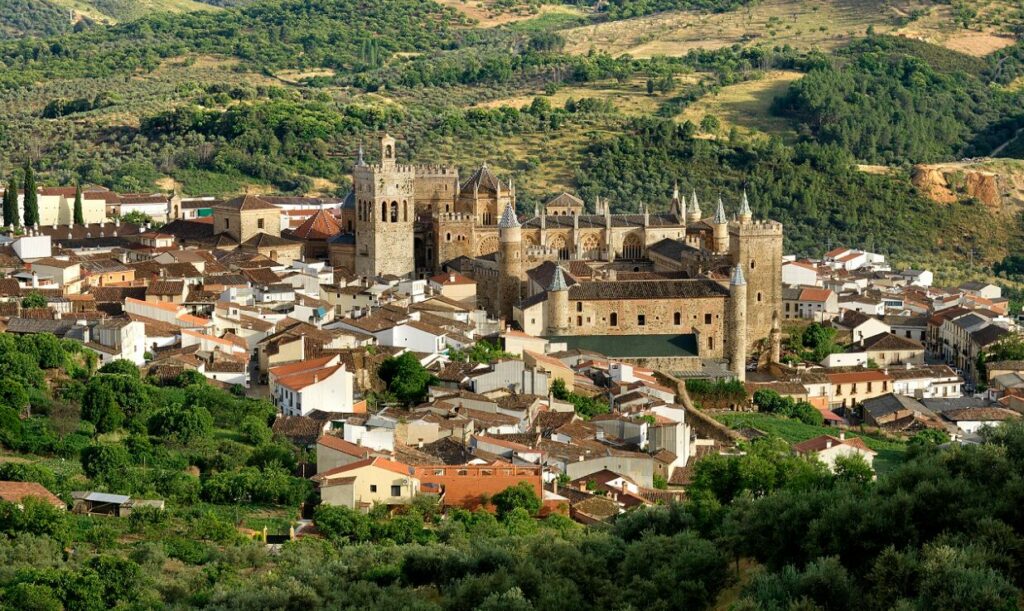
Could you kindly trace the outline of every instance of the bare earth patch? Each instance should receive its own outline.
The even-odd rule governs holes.
[[[892,32],[893,34],[923,41],[942,46],[951,50],[980,58],[1015,43],[1011,36],[1000,33],[993,26],[979,25],[970,30],[960,27],[955,23],[949,6],[937,5],[926,8],[925,15]]]

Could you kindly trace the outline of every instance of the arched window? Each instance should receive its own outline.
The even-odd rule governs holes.
[[[452,233],[447,233],[446,236],[446,240],[447,242],[451,242],[452,235],[450,234]]]
[[[618,322],[617,313],[613,312],[610,315],[610,326],[617,326]]]
[[[382,222],[386,222],[387,220],[387,202],[382,202],[381,213],[381,218]]]
[[[762,302],[762,292],[757,292],[756,296],[757,302]]]
[[[749,265],[751,270],[755,269],[756,265],[756,261],[752,259],[751,258]]]
[[[595,260],[600,258],[600,243],[597,235],[593,234],[586,234],[581,240],[581,245],[580,243],[583,259]]]
[[[393,201],[391,204],[391,222],[399,222],[399,209],[397,201]]]
[[[674,324],[676,325],[680,325],[681,323],[681,313],[679,312],[675,312],[674,315]]]
[[[622,255],[623,259],[638,259],[642,258],[643,252],[643,244],[640,238],[635,234],[628,234],[623,242]]]
[[[389,159],[392,158],[393,154],[393,150],[391,145],[390,144],[385,147],[385,158]]]

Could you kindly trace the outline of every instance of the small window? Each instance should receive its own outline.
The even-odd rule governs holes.
[[[230,228],[230,219],[225,219],[225,228]]]
[[[712,314],[708,313],[707,312],[704,316],[704,325],[708,325],[712,324]]]
[[[760,292],[757,292],[756,297],[757,302],[762,302],[762,292],[758,291]]]
[[[265,227],[265,221],[263,218],[259,218],[258,220],[257,218],[257,225],[258,229],[264,229]]]
[[[675,314],[674,312],[674,324],[676,325],[680,325],[681,323],[681,314],[680,312],[676,312]]]
[[[752,259],[749,265],[751,270],[755,269],[756,265],[756,261]]]
[[[377,491],[377,485],[373,484],[370,485],[370,490],[372,493],[376,493]]]
[[[393,497],[397,497],[401,496],[401,485],[392,485],[391,488],[391,496]]]
[[[445,472],[444,469],[435,469],[433,473],[434,473],[435,476],[443,476]]]
[[[583,317],[579,316],[577,318],[577,326],[580,327],[582,326],[583,322],[582,318]]]
[[[638,326],[644,326],[646,321],[645,316],[646,315],[641,314],[639,316],[638,314],[637,322]]]
[[[618,314],[614,312],[610,314],[610,326],[617,326],[618,322],[617,315]]]
[[[576,311],[578,312],[582,312],[583,308],[583,306],[582,302],[577,302],[576,307]]]
[[[714,337],[710,335],[707,339],[707,345],[709,350],[714,350],[715,346]]]

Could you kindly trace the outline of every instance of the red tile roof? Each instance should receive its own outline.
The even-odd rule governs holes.
[[[317,440],[317,444],[343,453],[351,456],[368,458],[372,450],[347,441],[335,435],[324,435],[320,436]]]
[[[828,289],[812,288],[805,288],[800,292],[799,301],[825,302],[832,295],[832,291]]]
[[[336,475],[369,466],[381,468],[408,477],[411,473],[411,468],[406,464],[380,457],[372,457],[335,468],[318,474],[312,478],[315,481],[320,481],[331,478]]]
[[[798,453],[820,452],[834,446],[844,445],[858,449],[871,454],[876,454],[876,452],[868,447],[860,438],[854,437],[843,440],[829,435],[824,435],[796,444],[792,446],[793,450]]]
[[[326,240],[338,234],[343,232],[343,228],[337,219],[331,214],[325,210],[318,210],[315,214],[306,219],[301,225],[294,230],[293,236],[297,238],[311,240]]]
[[[862,371],[839,373],[831,373],[826,375],[830,382],[834,384],[851,383],[879,381],[886,381],[891,380],[890,376],[881,371],[869,370],[867,371]]]
[[[66,505],[63,501],[40,484],[32,482],[22,482],[0,481],[0,500],[12,503],[21,503],[26,498],[34,498],[45,502],[61,509],[65,509]]]

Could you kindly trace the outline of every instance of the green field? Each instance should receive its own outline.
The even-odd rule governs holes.
[[[792,444],[801,442],[826,434],[836,436],[841,432],[837,428],[809,425],[793,419],[783,418],[767,414],[753,413],[725,413],[714,415],[715,419],[734,429],[745,428],[755,428],[773,436],[777,436]],[[862,438],[867,446],[878,453],[873,462],[877,473],[886,473],[902,462],[906,452],[906,444],[877,436],[850,431],[846,431],[848,436]]]

